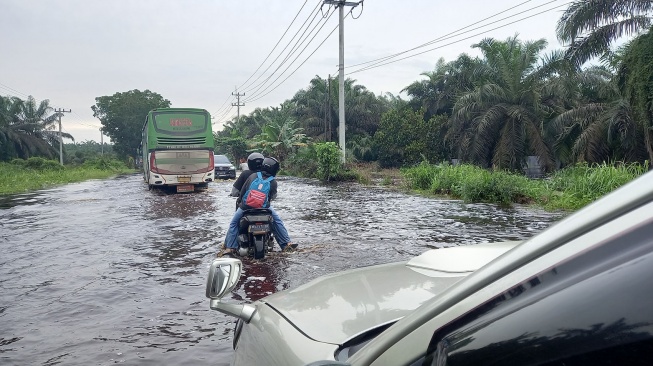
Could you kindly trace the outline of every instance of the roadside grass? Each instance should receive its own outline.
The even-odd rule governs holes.
[[[415,167],[400,169],[407,188],[423,194],[434,195],[444,195],[470,202],[486,202],[509,206],[516,203],[537,205],[549,210],[576,210],[586,205],[648,171],[648,164],[606,164],[590,166],[583,164],[563,169],[544,179],[530,179],[522,175],[503,171],[492,171],[471,165],[452,166],[447,164],[437,165],[423,163]]]
[[[91,161],[79,166],[62,166],[56,161],[39,158],[31,158],[27,160],[16,159],[9,163],[0,163],[0,195],[12,194],[19,193],[41,189],[63,184],[83,181],[91,179],[102,179],[124,173],[132,173],[135,171],[127,167],[122,163],[118,161],[105,159],[99,159]]]

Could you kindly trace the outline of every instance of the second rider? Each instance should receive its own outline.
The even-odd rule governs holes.
[[[266,158],[261,153],[253,153],[248,156],[247,163],[249,169],[242,171],[238,179],[234,182],[230,196],[234,196],[238,197],[236,204],[237,209],[230,223],[225,240],[225,249],[218,255],[237,254],[239,245],[237,241],[239,222],[242,217],[244,212],[242,200],[245,193],[244,186],[247,187],[246,183],[253,179],[256,173],[260,171],[264,178],[273,177],[278,173],[280,167],[279,162],[275,159],[270,157]],[[270,205],[269,209],[274,221],[272,224],[272,230],[276,240],[282,250],[295,249],[297,245],[291,243],[291,240],[282,220],[275,210]],[[277,193],[277,184],[276,180],[271,180],[270,184],[269,201],[275,200]]]

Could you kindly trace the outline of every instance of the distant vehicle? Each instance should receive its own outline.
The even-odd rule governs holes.
[[[214,179],[214,139],[212,131],[211,118],[209,112],[203,109],[185,108],[163,108],[150,111],[147,115],[142,131],[141,149],[143,165],[143,177],[149,188],[155,187],[174,186],[177,192],[193,192],[197,186],[205,186]]]
[[[241,280],[242,263],[236,258],[215,258],[209,269],[206,291],[212,309],[237,317],[233,342],[234,351],[232,365],[295,365],[328,366],[433,365],[444,366],[507,365],[653,365],[653,171],[641,177],[568,217],[528,240],[518,243],[479,244],[429,250],[408,261],[354,269],[318,278],[299,287],[278,292],[249,304],[238,304],[221,301]]]
[[[215,155],[214,160],[214,173],[215,179],[221,178],[224,179],[235,179],[236,175],[236,171],[235,167],[231,162],[227,156],[223,155]]]

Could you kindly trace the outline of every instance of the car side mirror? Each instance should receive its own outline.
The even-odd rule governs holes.
[[[219,259],[214,259],[210,266],[206,286],[206,297],[215,300],[222,298],[226,294],[232,291],[236,285],[240,277],[242,269],[242,263],[240,260],[233,258],[217,258]]]
[[[239,259],[231,258],[219,258],[213,260],[210,266],[206,286],[206,297],[210,298],[210,308],[221,312],[225,314],[237,317],[249,323],[256,311],[256,307],[249,304],[236,304],[226,303],[221,301],[222,297],[231,292],[238,282],[242,271],[242,263]]]

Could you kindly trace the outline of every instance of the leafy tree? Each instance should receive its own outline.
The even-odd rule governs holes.
[[[170,107],[170,101],[164,98],[157,93],[146,90],[142,92],[135,89],[130,91],[115,94],[111,96],[103,96],[95,98],[96,103],[91,108],[94,114],[101,122],[103,126],[103,130],[111,139],[114,144],[114,148],[117,154],[122,158],[136,155],[141,141],[141,133],[147,113],[151,110],[157,108],[166,108]]]
[[[375,146],[380,167],[395,167],[405,165],[412,165],[424,160],[435,161],[441,160],[446,156],[443,139],[446,116],[436,116],[425,122],[423,110],[416,112],[408,108],[400,110],[391,110],[383,115],[380,126],[374,137]]]
[[[623,36],[633,35],[646,30],[650,27],[653,13],[653,1],[647,0],[576,0],[567,8],[558,22],[556,31],[559,39],[570,46],[567,51],[568,56],[579,65],[597,56],[603,56],[609,53],[611,44]]]
[[[67,163],[82,164],[91,159],[96,159],[104,157],[111,159],[111,158],[115,159],[115,155],[113,152],[113,145],[105,142],[101,144],[92,140],[87,140],[79,143],[65,144],[64,147],[67,153],[65,157]]]
[[[242,158],[246,158],[248,155],[248,147],[247,142],[244,138],[239,136],[235,133],[231,136],[227,137],[223,137],[216,134],[215,140],[216,144],[215,153],[227,155],[233,158],[234,161],[238,161]]]

